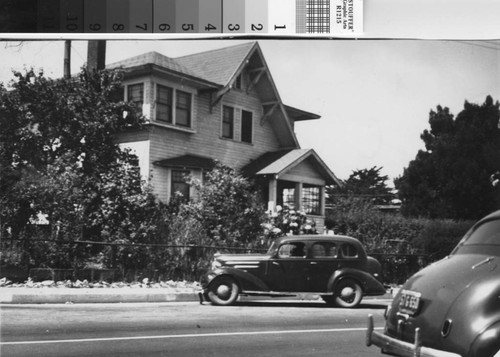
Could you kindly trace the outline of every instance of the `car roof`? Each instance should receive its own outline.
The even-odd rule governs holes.
[[[287,236],[281,237],[276,241],[279,243],[286,241],[288,242],[301,241],[327,241],[346,242],[356,244],[360,244],[360,241],[357,239],[352,237],[340,235],[297,235],[293,236]]]

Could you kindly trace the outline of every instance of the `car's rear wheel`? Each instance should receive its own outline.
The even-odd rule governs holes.
[[[360,285],[355,280],[349,279],[342,279],[336,284],[333,296],[333,298],[335,305],[346,308],[353,308],[357,306],[361,302],[363,295],[363,291]]]
[[[237,300],[239,293],[239,288],[236,282],[233,278],[227,276],[223,276],[217,278],[211,282],[208,288],[208,297],[211,302],[216,305],[226,306],[233,304]]]

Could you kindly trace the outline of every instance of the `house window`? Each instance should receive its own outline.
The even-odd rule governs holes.
[[[187,170],[173,170],[171,175],[172,179],[171,191],[172,197],[179,195],[181,196],[182,200],[189,200],[189,186],[186,181],[187,177],[191,172]]]
[[[109,98],[111,102],[116,103],[123,101],[124,101],[124,88],[123,86],[119,86],[115,88],[110,92],[110,98]]]
[[[241,141],[243,142],[252,143],[253,129],[253,121],[252,112],[247,111],[243,110],[242,112],[241,131]]]
[[[175,119],[176,125],[187,127],[191,127],[191,94],[177,90],[176,95],[176,117]]]
[[[316,186],[304,186],[302,192],[302,199],[303,209],[306,214],[319,215],[321,214],[320,207],[320,187]]]
[[[129,102],[133,102],[137,107],[139,112],[142,113],[142,108],[144,100],[144,86],[143,82],[138,84],[128,85],[127,88],[127,99]]]
[[[284,188],[282,192],[282,194],[283,206],[287,207],[290,209],[295,209],[295,189],[293,188]]]
[[[222,133],[222,137],[232,139],[234,135],[234,108],[232,107],[227,106],[223,106],[223,116]]]
[[[173,123],[172,107],[173,97],[173,89],[162,85],[157,85],[156,116],[156,120],[168,123]]]
[[[178,90],[158,84],[156,92],[156,120],[162,122],[178,126],[191,128],[192,94]]]

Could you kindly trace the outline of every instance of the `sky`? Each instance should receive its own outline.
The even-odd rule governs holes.
[[[320,119],[296,123],[295,131],[301,147],[314,149],[339,179],[346,180],[353,171],[381,166],[380,174],[389,176],[388,184],[392,186],[392,179],[400,176],[419,150],[424,148],[420,135],[428,127],[429,112],[439,105],[450,108],[454,116],[461,111],[465,101],[482,104],[488,94],[500,101],[500,41],[388,40],[335,40],[263,39],[258,41],[282,101],[288,105],[321,115]],[[64,41],[0,41],[0,82],[7,84],[13,78],[11,70],[21,70],[25,67],[42,68],[48,77],[61,77],[63,72]],[[166,56],[173,57],[239,44],[249,40],[165,40],[107,41],[106,63],[110,63],[150,51],[156,51]],[[87,58],[87,41],[72,41],[71,59],[72,73],[77,73]]]

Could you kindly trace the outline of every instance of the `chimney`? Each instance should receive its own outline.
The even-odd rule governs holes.
[[[87,69],[90,71],[101,70],[105,68],[106,40],[89,40],[88,42],[87,65]]]

